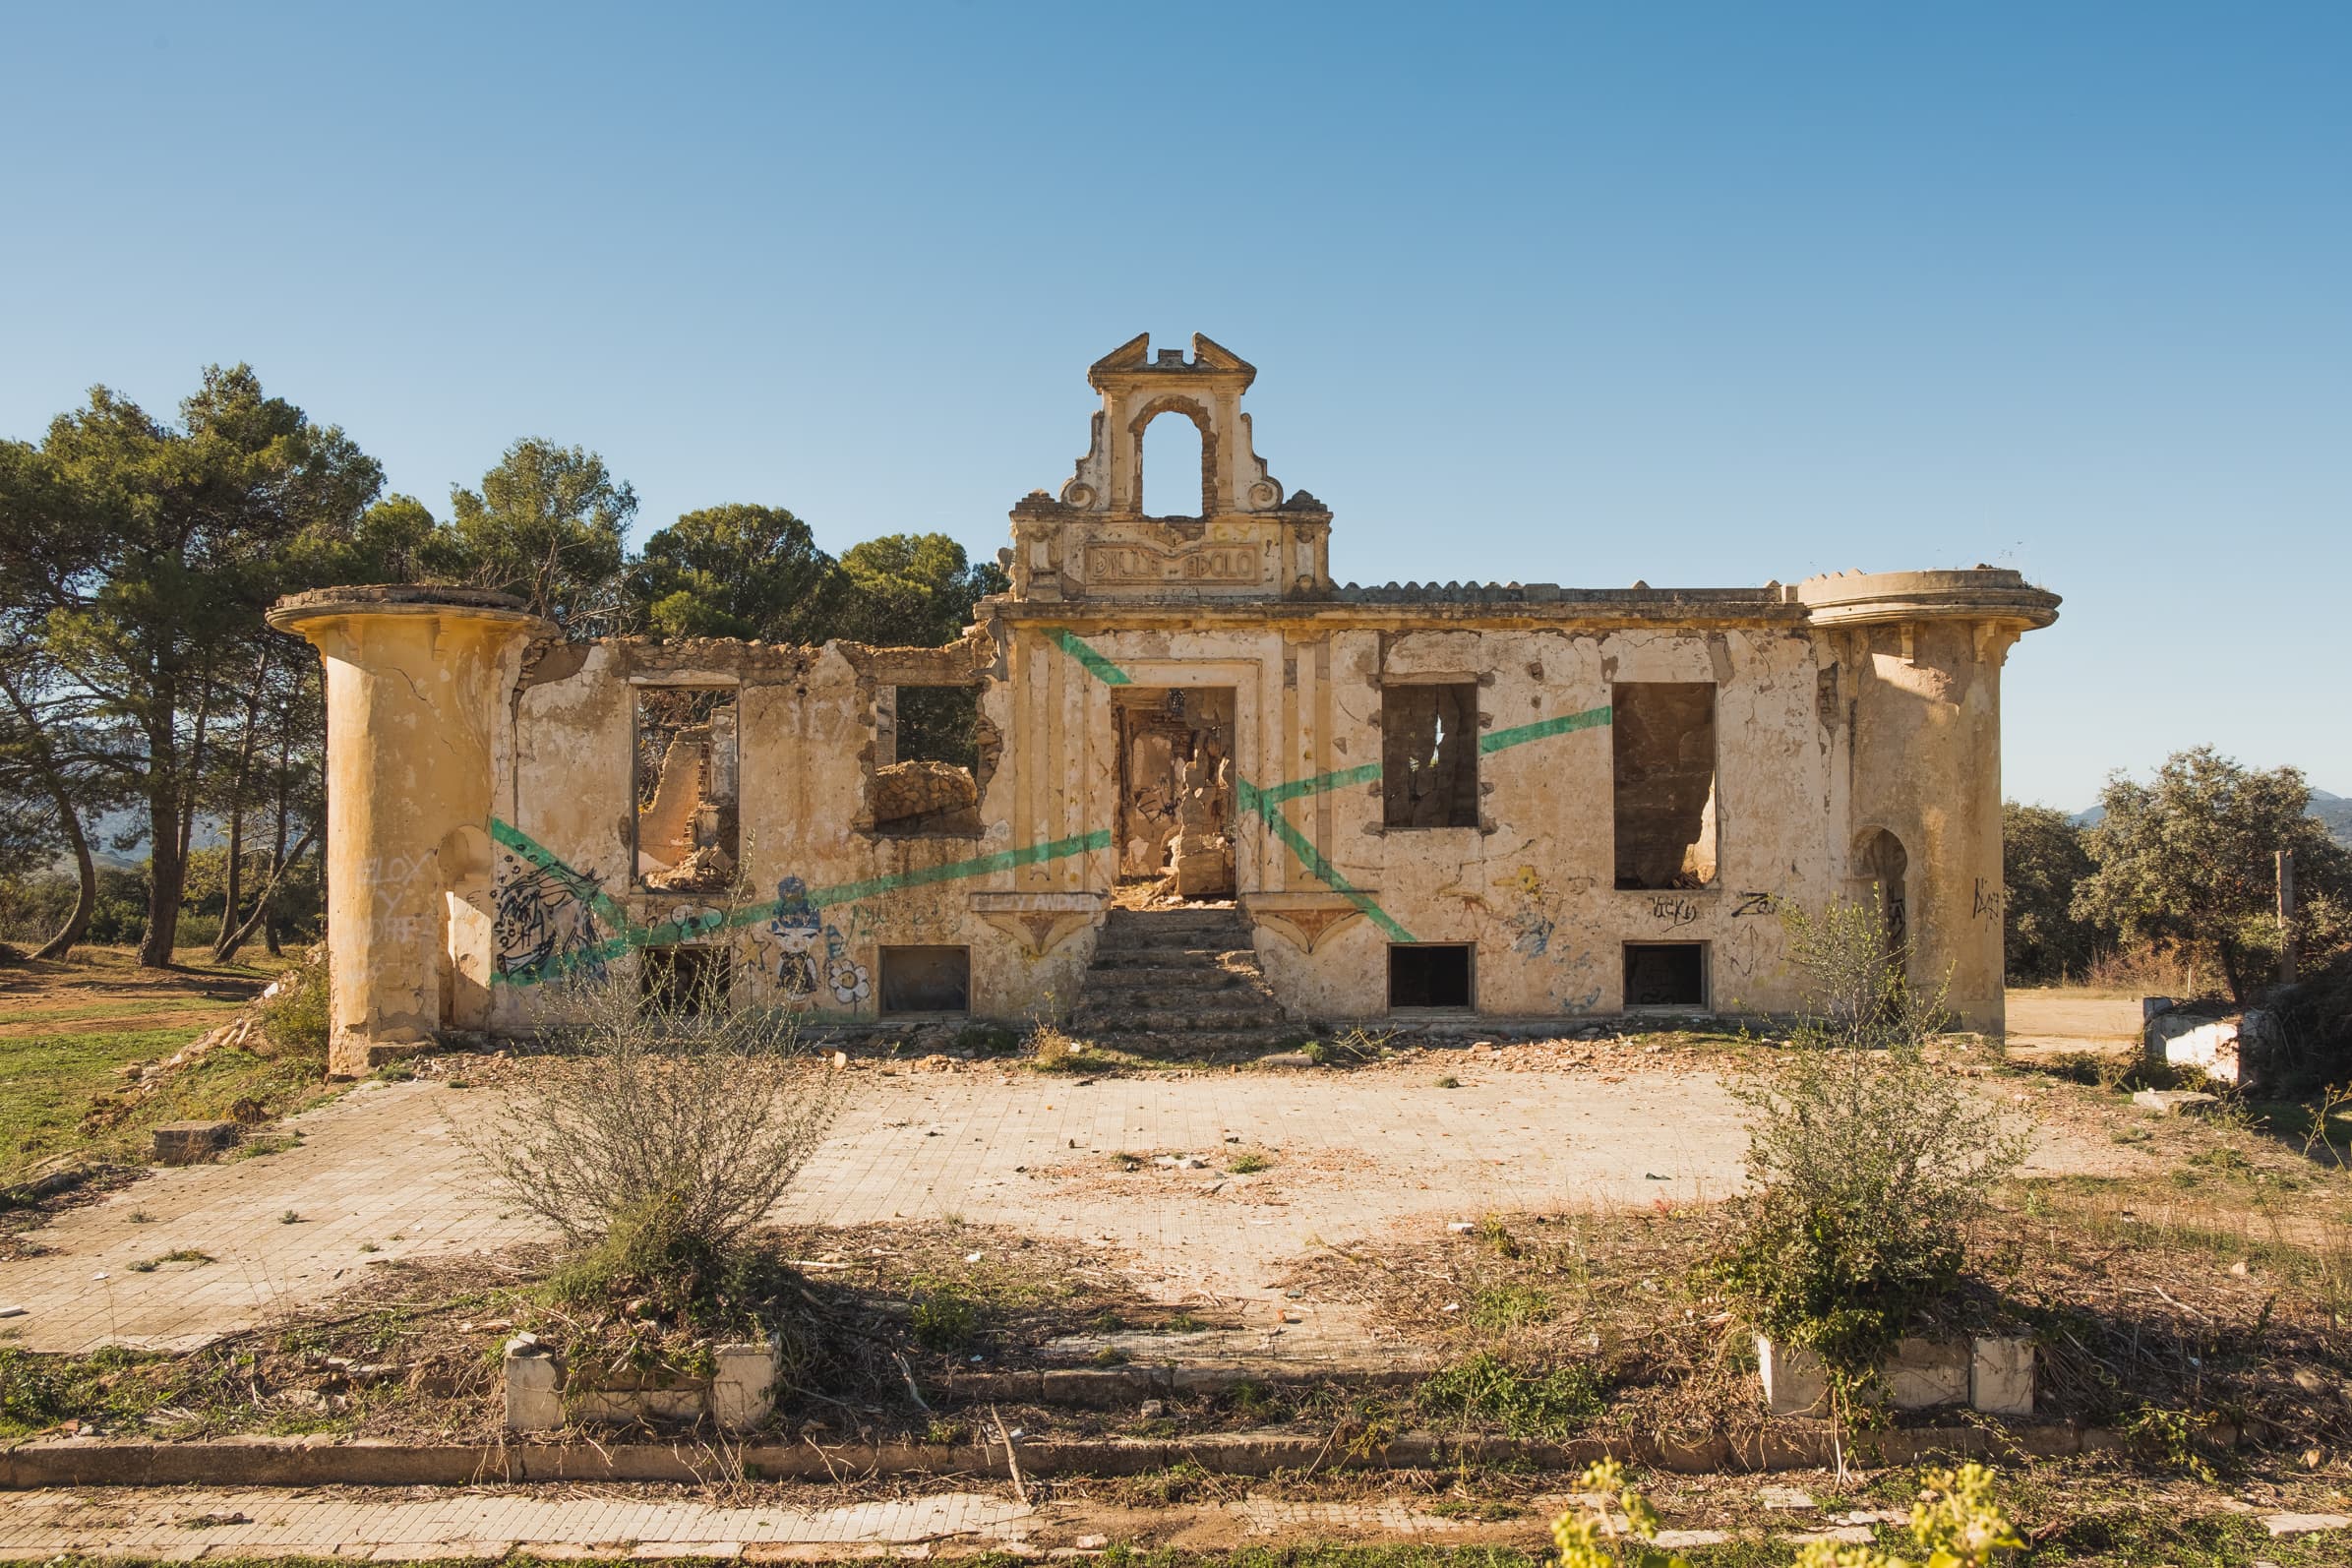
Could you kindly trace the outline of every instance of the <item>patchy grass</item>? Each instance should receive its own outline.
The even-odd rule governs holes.
[[[10,1021],[0,1029],[0,1184],[76,1154],[97,1163],[144,1160],[149,1129],[164,1120],[225,1117],[240,1100],[251,1100],[280,1116],[322,1093],[323,1059],[280,1053],[220,1052],[173,1077],[154,1094],[133,1095],[121,1069],[170,1055],[232,1017],[289,961],[261,957],[250,963],[213,966],[200,948],[182,950],[183,965],[167,970],[141,970],[126,950],[85,949],[63,962],[27,963],[0,970],[0,1010]],[[134,1020],[151,1027],[119,1028]]]
[[[1494,1424],[1515,1437],[1566,1439],[1594,1424],[1607,1407],[1605,1387],[1598,1371],[1587,1361],[1545,1366],[1516,1365],[1492,1352],[1480,1351],[1428,1378],[1418,1387],[1417,1402],[1425,1413],[1466,1424]]]

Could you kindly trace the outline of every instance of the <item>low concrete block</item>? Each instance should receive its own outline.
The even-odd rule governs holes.
[[[1825,1367],[1810,1351],[1779,1346],[1760,1335],[1756,1341],[1761,1378],[1769,1410],[1774,1416],[1807,1416],[1827,1413],[1829,1385]]]
[[[2267,1012],[2256,1008],[2212,1018],[2173,1008],[2145,1020],[2143,1042],[2146,1057],[2200,1072],[2211,1080],[2251,1090],[2275,1077],[2280,1035]]]
[[[711,1414],[716,1423],[724,1429],[745,1430],[764,1420],[772,1411],[781,1370],[780,1348],[768,1342],[723,1344],[715,1350],[716,1369],[710,1392]]]
[[[158,1164],[182,1166],[211,1161],[238,1141],[238,1124],[232,1120],[190,1120],[159,1124],[152,1131],[153,1157]]]
[[[1891,1401],[1898,1409],[1915,1410],[1967,1401],[1970,1388],[1970,1348],[1959,1343],[1945,1344],[1911,1336],[1900,1341],[1895,1354],[1882,1368]]]
[[[506,1394],[506,1429],[519,1432],[557,1429],[566,1424],[560,1388],[561,1366],[551,1351],[525,1336],[518,1336],[507,1345],[504,1362]]]
[[[2034,1408],[2035,1354],[2032,1339],[2020,1336],[1977,1337],[1972,1343],[1968,1373],[1968,1402],[1979,1413],[2015,1417],[2030,1417]]]

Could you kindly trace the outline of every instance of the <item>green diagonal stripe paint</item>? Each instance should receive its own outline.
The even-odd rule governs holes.
[[[1277,806],[1290,800],[1376,780],[1382,775],[1382,764],[1369,763],[1252,791],[1254,798],[1264,807]]]
[[[1262,814],[1262,819],[1301,863],[1308,873],[1347,898],[1394,940],[1411,944],[1417,939],[1377,905],[1370,896],[1356,888],[1327,862],[1299,830],[1278,813]]]
[[[1612,707],[1604,706],[1563,715],[1530,724],[1484,734],[1479,737],[1478,749],[1481,754],[1490,754],[1533,741],[1588,728],[1610,724],[1612,720]]]
[[[1367,895],[1353,887],[1279,810],[1292,800],[1378,780],[1383,770],[1381,763],[1368,763],[1262,788],[1236,776],[1235,780],[1236,816],[1256,814],[1311,874],[1345,896],[1395,940],[1411,943],[1417,940]],[[1611,723],[1612,708],[1603,706],[1480,735],[1478,749],[1482,755],[1557,735]],[[1091,673],[1111,685],[1132,684],[1126,673],[1065,629],[1055,629],[1050,633],[1055,643]]]
[[[1116,665],[1065,629],[1055,628],[1049,633],[1057,646],[1074,658],[1092,674],[1110,686],[1131,685],[1130,677]]]
[[[510,823],[493,818],[492,837],[538,867],[563,878],[603,920],[619,928],[618,934],[558,961],[512,972],[493,970],[493,983],[532,986],[583,965],[607,961],[637,947],[672,943],[715,931],[757,925],[774,917],[777,905],[772,901],[646,926],[632,921],[626,908],[606,894],[600,886]],[[904,888],[987,874],[1111,847],[1114,835],[1106,828],[1094,832],[944,864],[812,890],[806,895],[813,906],[820,908],[859,901]]]
[[[818,907],[855,901],[907,887],[985,874],[1111,847],[1114,837],[1108,828],[1092,832],[935,867],[915,870],[810,891],[809,900]]]

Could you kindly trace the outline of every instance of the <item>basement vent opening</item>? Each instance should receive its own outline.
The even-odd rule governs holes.
[[[725,948],[697,945],[644,947],[639,955],[640,1009],[676,1017],[711,1015],[725,1010],[729,1000],[732,979],[731,953]]]
[[[1392,1010],[1418,1009],[1461,1009],[1473,1006],[1473,947],[1468,944],[1395,943],[1389,948],[1389,1005]]]
[[[1389,829],[1478,826],[1478,688],[1475,683],[1391,686],[1383,690],[1381,718],[1384,825]]]
[[[1624,948],[1624,1005],[1628,1008],[1678,1008],[1701,1009],[1705,1008],[1706,951],[1704,943],[1672,943],[1664,944],[1627,944]]]
[[[1615,887],[1622,889],[1698,888],[1714,883],[1717,874],[1716,687],[1711,683],[1627,683],[1614,685],[1612,698],[1613,802]]]
[[[878,954],[880,1011],[885,1015],[916,1013],[965,1013],[970,1009],[970,948],[963,946],[924,945],[881,946]]]

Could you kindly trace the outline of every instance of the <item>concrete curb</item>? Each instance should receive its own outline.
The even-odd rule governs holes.
[[[694,1482],[734,1478],[817,1479],[886,1476],[1009,1476],[998,1445],[752,1443],[724,1449],[696,1441],[599,1445],[582,1442],[448,1445],[256,1437],[181,1443],[68,1439],[28,1443],[0,1454],[0,1488],[189,1485],[395,1485],[570,1480]],[[1312,1469],[1427,1469],[1508,1461],[1547,1471],[1573,1471],[1607,1455],[1685,1474],[1820,1468],[1836,1461],[1832,1433],[1825,1427],[1678,1444],[1592,1439],[1558,1443],[1488,1437],[1453,1439],[1409,1432],[1361,1459],[1329,1438],[1299,1435],[1210,1434],[1191,1439],[1050,1439],[1015,1444],[1023,1476],[1145,1474],[1187,1462],[1215,1475],[1255,1476]],[[1987,1424],[1887,1430],[1848,1438],[1846,1454],[1867,1464],[1900,1464],[1931,1457],[2017,1453],[2048,1458],[2119,1446],[2105,1429],[2056,1424]]]

